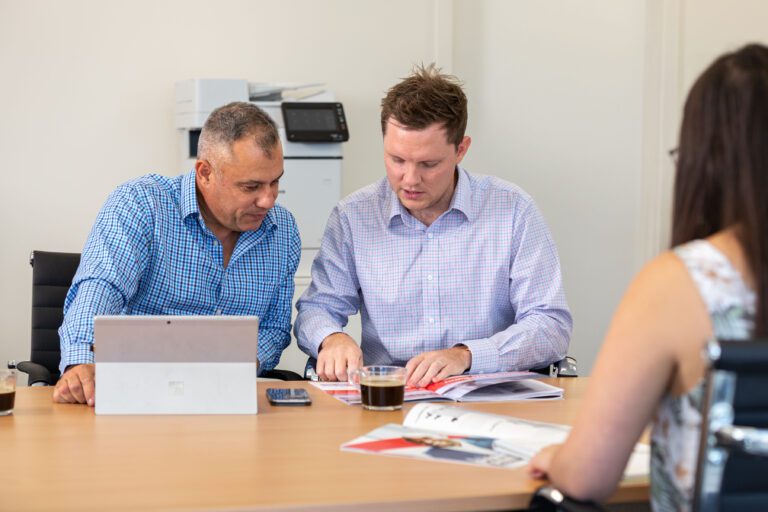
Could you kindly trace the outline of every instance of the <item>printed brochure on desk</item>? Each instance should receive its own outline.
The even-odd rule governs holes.
[[[549,445],[564,442],[571,428],[566,425],[539,422],[508,416],[485,413],[443,404],[417,404],[409,412],[401,425],[387,424],[341,446],[341,450],[373,454],[396,456],[510,469],[522,467],[541,449]],[[637,443],[624,472],[625,477],[647,476],[649,472],[650,450],[647,444]]]
[[[526,464],[526,459],[512,453],[505,452],[494,439],[485,437],[441,434],[432,431],[415,429],[396,424],[387,424],[363,436],[343,445],[341,450],[362,452],[441,461],[507,468],[515,468]]]
[[[458,401],[462,402],[481,401],[487,402],[504,401],[553,399],[562,398],[564,389],[539,381],[542,375],[531,372],[500,372],[496,373],[454,376],[421,388],[406,386],[404,401]],[[361,404],[361,398],[359,390],[355,385],[345,382],[310,382],[316,387],[343,402],[352,405]]]

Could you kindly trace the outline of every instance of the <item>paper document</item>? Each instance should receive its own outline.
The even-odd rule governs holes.
[[[570,431],[570,426],[526,420],[509,416],[491,414],[443,404],[418,404],[410,410],[402,425],[390,424],[378,428],[367,434],[342,445],[342,450],[480,465],[505,468],[515,468],[523,466],[541,449],[552,444],[563,443]],[[623,477],[647,476],[649,472],[650,449],[647,444],[637,443],[629,461]]]
[[[404,401],[483,401],[487,402],[563,398],[563,389],[537,380],[543,375],[530,372],[499,372],[497,373],[470,375],[459,375],[431,384],[424,388],[406,387]],[[345,382],[311,382],[311,384],[345,403],[353,405],[361,403],[360,393],[356,386]]]

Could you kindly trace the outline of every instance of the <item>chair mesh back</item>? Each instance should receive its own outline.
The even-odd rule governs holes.
[[[721,342],[721,356],[714,364],[715,369],[732,372],[737,375],[733,403],[735,425],[748,426],[760,428],[768,428],[768,341],[760,340],[751,342],[733,342],[725,341]]]
[[[729,372],[726,375],[735,376],[732,404],[733,412],[733,425],[745,427],[768,428],[768,342],[762,340],[749,342],[720,342],[721,351],[720,358],[713,362],[714,372]],[[752,455],[736,450],[729,450],[723,468],[719,496],[702,499],[701,510],[735,511],[743,512],[768,510],[768,458]],[[709,413],[718,405],[710,403]]]
[[[33,276],[31,330],[31,361],[45,366],[57,381],[59,375],[60,345],[58,330],[63,320],[63,308],[64,300],[80,261],[80,253],[65,253],[34,251],[32,255]]]

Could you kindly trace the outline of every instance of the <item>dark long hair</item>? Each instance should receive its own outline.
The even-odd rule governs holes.
[[[686,100],[680,136],[679,156],[674,194],[672,237],[673,246],[695,239],[704,238],[725,228],[733,227],[746,255],[746,260],[754,276],[757,298],[755,325],[755,336],[768,335],[768,47],[756,44],[750,44],[734,52],[721,56],[697,79]]]

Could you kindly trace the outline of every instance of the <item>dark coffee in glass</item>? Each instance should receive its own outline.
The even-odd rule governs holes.
[[[15,390],[10,392],[0,392],[0,415],[4,415],[9,414],[13,411],[15,399]]]
[[[12,414],[14,407],[16,383],[16,371],[13,369],[0,369],[0,416]]]
[[[363,406],[369,409],[380,410],[393,410],[398,409],[402,406],[404,397],[404,383],[397,380],[382,381],[370,380],[366,382],[361,381],[360,385],[362,402]]]
[[[406,369],[402,367],[380,365],[376,366],[365,366],[353,372],[350,376],[352,380],[360,386],[362,407],[369,410],[396,410],[402,408],[406,377]]]

